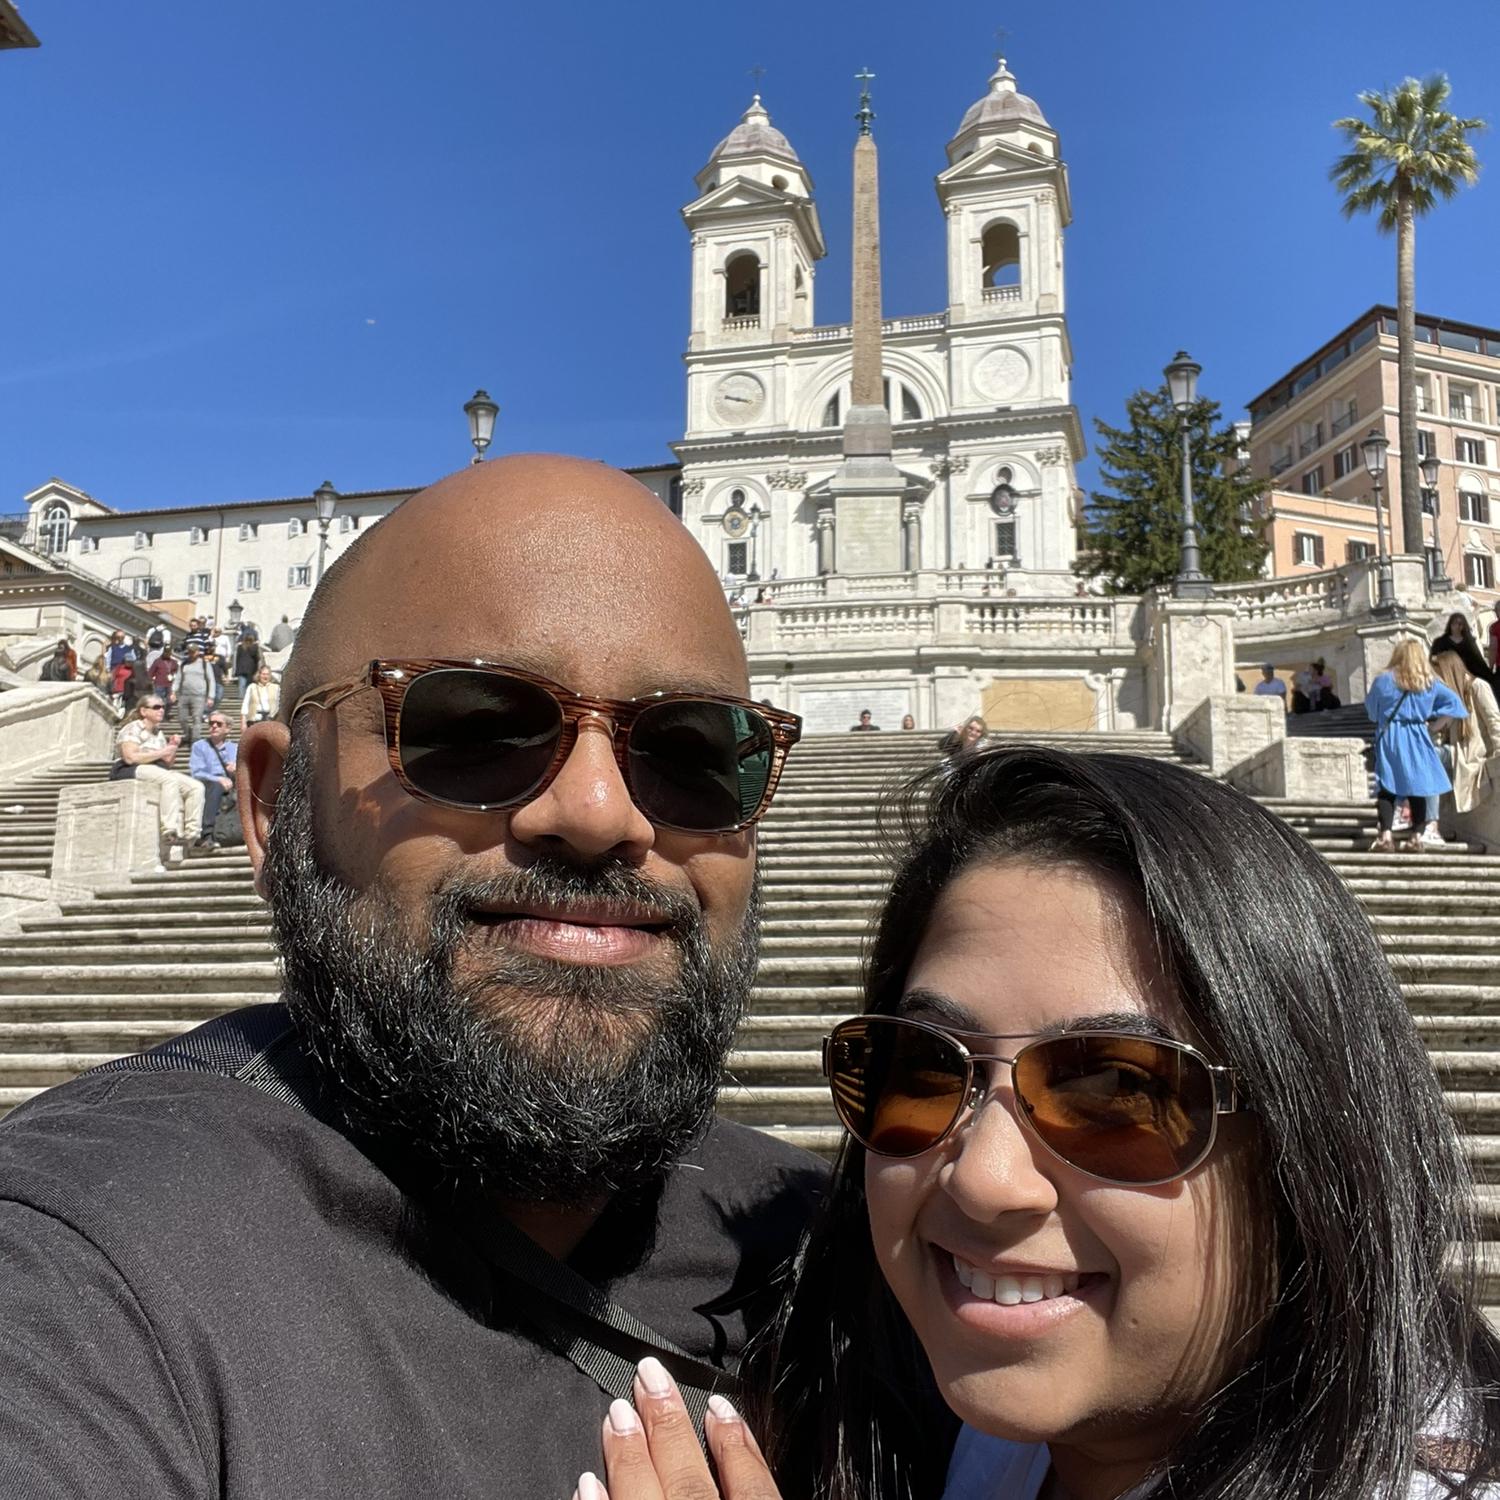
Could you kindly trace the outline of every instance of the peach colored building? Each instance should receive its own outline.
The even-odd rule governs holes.
[[[1396,309],[1376,305],[1250,402],[1249,464],[1275,484],[1262,503],[1270,517],[1268,570],[1273,577],[1295,576],[1378,553],[1373,486],[1362,461],[1359,443],[1374,428],[1381,427],[1390,444],[1383,496],[1392,551],[1401,552]],[[1419,443],[1422,453],[1434,452],[1441,466],[1435,492],[1424,491],[1425,547],[1430,574],[1441,569],[1456,586],[1488,604],[1500,594],[1500,331],[1417,314],[1417,384]]]

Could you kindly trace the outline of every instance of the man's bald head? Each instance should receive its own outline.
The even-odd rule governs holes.
[[[541,454],[508,456],[463,469],[412,496],[358,540],[330,566],[309,604],[284,678],[282,700],[286,712],[311,687],[353,674],[374,657],[481,656],[555,676],[587,657],[607,676],[613,662],[631,680],[606,688],[561,678],[567,686],[615,697],[680,685],[746,692],[744,653],[718,579],[706,555],[656,495],[617,469],[593,461]],[[638,681],[645,661],[679,680]],[[628,651],[631,638],[650,647],[644,654]]]

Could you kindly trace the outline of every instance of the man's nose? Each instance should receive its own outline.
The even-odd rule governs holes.
[[[632,800],[615,756],[612,723],[601,716],[588,715],[580,721],[576,739],[559,773],[541,794],[511,814],[510,834],[521,842],[541,848],[566,847],[579,861],[595,861],[607,855],[629,860],[642,858],[655,842],[655,829]]]

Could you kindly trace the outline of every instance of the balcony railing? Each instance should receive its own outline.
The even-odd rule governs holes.
[[[983,302],[990,303],[1019,302],[1022,298],[1022,288],[1018,285],[984,287],[983,292]]]
[[[762,323],[758,315],[740,315],[725,318],[722,324],[723,332],[735,332],[758,331]]]
[[[1291,467],[1294,461],[1294,456],[1289,453],[1281,457],[1273,460],[1270,466],[1270,473],[1272,477],[1278,476]]]
[[[1450,397],[1448,409],[1450,418],[1467,421],[1474,420],[1473,403],[1467,399]]]
[[[1324,444],[1323,430],[1321,424],[1313,433],[1299,443],[1299,457],[1306,457]]]
[[[1358,419],[1358,410],[1351,408],[1333,419],[1331,426],[1332,435],[1338,435],[1356,423]]]
[[[882,323],[882,335],[939,330],[946,326],[946,314],[938,314],[886,319]],[[842,324],[792,330],[793,342],[817,343],[838,341],[852,338],[852,325]]]

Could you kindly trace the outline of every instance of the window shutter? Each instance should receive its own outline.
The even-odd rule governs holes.
[[[1314,538],[1314,558],[1315,564],[1319,567],[1323,567],[1325,558],[1323,537],[1320,535]]]
[[[287,584],[289,588],[295,585],[295,568],[289,566],[287,570]]]

